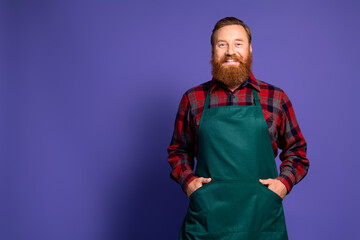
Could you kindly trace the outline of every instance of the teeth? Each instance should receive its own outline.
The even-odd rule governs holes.
[[[232,59],[228,59],[230,60],[227,60],[227,62],[234,62],[236,61]]]

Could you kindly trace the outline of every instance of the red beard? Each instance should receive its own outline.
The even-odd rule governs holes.
[[[214,78],[223,83],[229,88],[231,89],[235,88],[239,86],[243,83],[249,78],[251,73],[252,59],[252,55],[249,50],[248,58],[244,60],[242,57],[236,56],[225,56],[218,61],[214,60],[214,58],[211,59],[212,69],[212,74]],[[230,58],[239,62],[239,66],[225,66],[221,64],[228,60],[229,60]]]

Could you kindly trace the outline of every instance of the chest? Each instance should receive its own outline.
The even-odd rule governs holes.
[[[263,96],[259,94],[260,104],[264,118],[268,127],[269,133],[273,142],[276,142],[278,135],[278,130],[281,124],[281,104],[280,100],[273,98],[269,96]],[[253,94],[249,93],[227,94],[220,94],[216,93],[211,95],[210,99],[209,108],[214,108],[230,106],[243,106],[254,105],[254,99]],[[189,115],[190,121],[194,132],[197,137],[199,133],[200,122],[202,115],[203,111],[205,102],[205,95],[204,98],[198,99],[192,103],[190,108]]]

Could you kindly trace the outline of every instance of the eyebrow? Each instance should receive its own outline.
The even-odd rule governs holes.
[[[244,42],[244,39],[235,39],[235,41],[239,41]],[[227,42],[224,40],[218,40],[217,43],[222,42]]]

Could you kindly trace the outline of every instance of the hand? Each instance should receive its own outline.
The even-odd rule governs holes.
[[[261,183],[266,186],[271,190],[281,197],[283,200],[288,192],[286,187],[280,180],[276,179],[268,179],[262,180],[264,179],[259,179],[260,183]]]
[[[196,190],[201,187],[205,184],[209,183],[211,180],[211,178],[197,177],[199,178],[197,178],[193,180],[189,183],[187,188],[186,191],[187,196],[190,197],[191,194]]]

